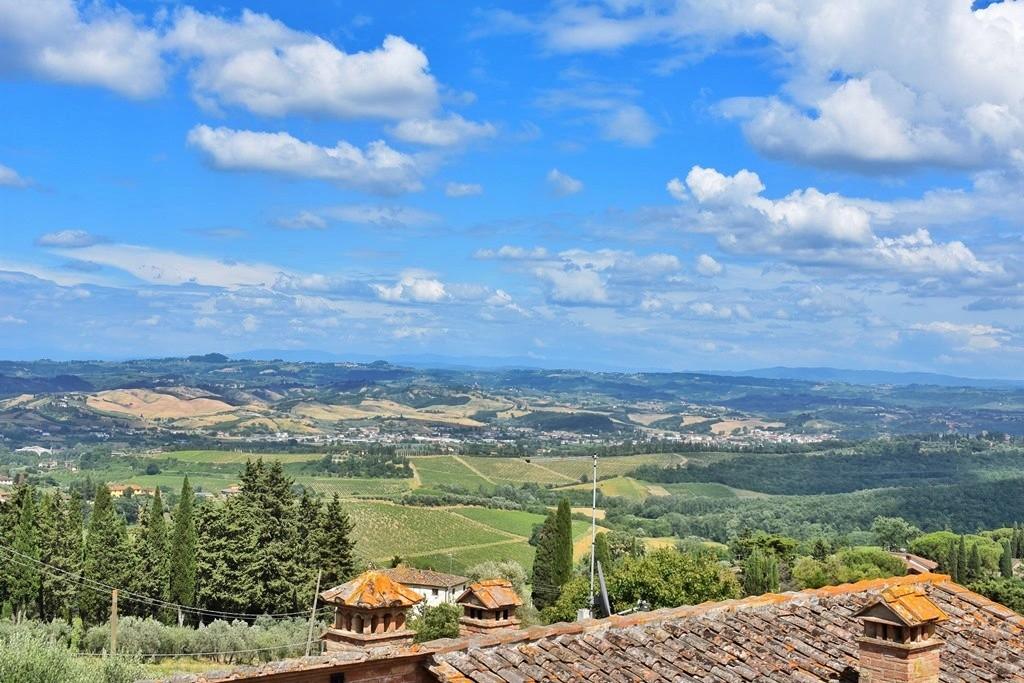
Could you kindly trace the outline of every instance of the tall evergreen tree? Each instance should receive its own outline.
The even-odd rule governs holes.
[[[41,589],[41,572],[37,563],[40,559],[39,537],[36,526],[37,520],[35,492],[29,487],[24,487],[20,496],[20,507],[18,513],[18,520],[14,531],[13,540],[14,557],[8,562],[10,577],[9,583],[10,599],[15,614],[21,618],[37,611]]]
[[[196,526],[194,518],[194,494],[187,475],[184,479],[177,507],[173,516],[173,530],[170,544],[168,597],[170,602],[188,606],[195,605],[196,587]]]
[[[1009,539],[1004,539],[1001,544],[1002,546],[1002,553],[1000,559],[1000,573],[1003,578],[1013,578],[1013,556],[1011,542]]]
[[[958,544],[955,542],[951,542],[947,550],[947,560],[944,564],[951,577],[954,582],[960,582],[961,578],[959,571],[960,562],[959,559]]]
[[[559,539],[556,512],[550,511],[539,531],[531,581],[533,603],[539,610],[555,603],[559,597],[562,585],[560,581],[559,554],[558,545]]]
[[[969,552],[968,569],[968,576],[973,582],[982,578],[983,569],[979,545],[976,541],[970,548]]]
[[[606,575],[611,571],[613,562],[606,532],[601,532],[596,535],[594,546],[594,553],[596,562],[599,563]]]
[[[59,529],[64,511],[60,495],[55,493],[44,493],[40,500],[36,523],[39,541],[40,560],[47,565],[59,566],[61,562],[63,540],[60,535]],[[55,593],[59,591],[61,586],[66,585],[71,579],[56,572],[46,571],[41,573],[40,581],[39,612],[40,620],[49,621],[59,614],[60,604]]]
[[[295,498],[291,488],[292,482],[284,473],[281,463],[275,460],[268,468],[260,458],[244,476],[240,500],[252,521],[252,552],[245,558],[244,569],[247,583],[254,588],[254,600],[249,609],[253,612],[276,612],[298,609],[298,594],[296,586],[299,573],[295,556],[296,521]]]
[[[105,484],[98,486],[89,520],[85,543],[83,573],[90,585],[84,586],[81,598],[81,611],[84,620],[93,624],[105,621],[109,613],[111,597],[95,584],[123,588],[132,560],[124,520],[115,513],[109,490]]]
[[[157,488],[148,508],[144,510],[139,527],[138,544],[139,562],[137,569],[135,587],[136,592],[160,600],[167,600],[169,589],[169,568],[170,556],[166,523],[164,515],[164,507],[159,489]],[[148,607],[144,610],[151,616],[166,615],[165,610],[155,607]]]
[[[319,549],[319,556],[316,560],[318,569],[323,568],[322,587],[331,587],[351,579],[356,570],[353,535],[354,524],[342,505],[339,497],[336,492],[327,504],[321,518]]]
[[[573,567],[573,551],[571,507],[569,501],[563,497],[559,503],[556,514],[558,542],[557,546],[556,581],[560,588],[571,578]]]
[[[747,595],[760,595],[766,593],[779,592],[779,570],[778,561],[774,553],[766,552],[756,547],[746,559],[743,566],[743,586]]]
[[[969,559],[966,544],[965,535],[960,535],[957,549],[957,582],[965,582],[969,579],[968,568],[968,563]]]

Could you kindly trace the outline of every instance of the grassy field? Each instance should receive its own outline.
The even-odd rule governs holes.
[[[410,458],[411,465],[416,469],[424,488],[435,488],[440,485],[461,486],[475,493],[481,486],[486,490],[492,490],[494,486],[493,481],[489,481],[473,471],[465,462],[452,456],[420,456]]]
[[[278,461],[285,463],[291,463],[308,462],[323,459],[324,453],[252,453],[237,451],[200,450],[186,450],[165,452],[151,455],[153,459],[175,459],[183,463],[236,464],[243,465],[248,460],[254,460],[262,458],[265,462]]]
[[[531,534],[534,526],[543,522],[545,518],[541,515],[523,511],[502,510],[472,507],[452,509],[455,513],[494,528],[520,536],[528,538]]]
[[[697,497],[722,498],[730,498],[737,497],[737,492],[733,489],[722,484],[714,483],[688,483],[661,484],[661,486],[674,495],[683,495]]]
[[[625,498],[631,500],[640,501],[652,496],[669,494],[662,485],[644,482],[628,477],[619,476],[609,479],[605,479],[598,482],[598,488],[605,495]],[[569,490],[591,490],[592,484],[587,483],[563,487]]]
[[[523,565],[527,572],[531,571],[535,553],[535,549],[524,541],[509,541],[511,542],[482,547],[462,549],[450,554],[445,553],[422,555],[408,558],[408,562],[414,566],[424,568],[430,568],[438,571],[460,573],[475,565],[488,561],[494,561],[513,560]]]

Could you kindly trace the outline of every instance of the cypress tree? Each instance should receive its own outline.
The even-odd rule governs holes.
[[[81,598],[81,608],[83,619],[91,623],[98,623],[107,620],[111,596],[94,584],[98,583],[111,587],[122,587],[131,563],[131,552],[127,541],[124,521],[115,512],[108,487],[103,484],[98,486],[89,521],[85,544],[83,574],[93,584],[83,587]]]
[[[743,586],[747,595],[757,595],[778,592],[779,588],[779,581],[778,560],[774,554],[765,552],[759,548],[755,548],[743,563]]]
[[[8,563],[10,575],[9,585],[10,599],[15,614],[19,617],[27,616],[30,611],[37,610],[41,591],[41,572],[37,563],[40,559],[39,539],[36,527],[37,519],[35,493],[30,487],[24,487],[21,492],[17,523],[14,530],[13,547],[16,554]]]
[[[968,552],[967,552],[965,536],[961,534],[957,549],[957,576],[956,580],[965,582],[969,579],[968,572]]]
[[[170,558],[166,525],[162,497],[158,488],[151,501],[149,508],[144,511],[140,526],[138,549],[140,558],[137,576],[136,591],[144,595],[161,600],[167,600],[169,587],[169,562]],[[163,611],[153,606],[144,610],[155,617]]]
[[[60,566],[63,540],[58,530],[61,525],[60,518],[64,512],[59,494],[46,493],[41,497],[37,518],[37,525],[41,561],[47,565]],[[69,583],[69,578],[58,573],[48,571],[41,574],[40,583],[39,615],[41,620],[49,621],[59,614],[60,604],[55,593],[59,591],[61,586]]]
[[[239,498],[249,518],[253,520],[251,528],[252,548],[244,559],[245,581],[254,591],[250,610],[254,612],[270,612],[291,610],[298,607],[296,585],[298,574],[294,550],[296,534],[294,495],[291,490],[292,481],[284,475],[282,464],[277,460],[266,468],[261,458],[243,474],[243,492]]]
[[[539,610],[553,604],[558,599],[561,588],[558,578],[558,537],[556,512],[550,511],[539,531],[531,581],[533,603]]]
[[[170,547],[170,556],[168,564],[169,577],[168,596],[170,602],[190,606],[195,605],[196,585],[196,526],[193,516],[194,494],[186,475],[183,482],[181,493],[177,507],[173,516],[173,530]]]
[[[968,575],[971,580],[978,580],[982,578],[982,562],[979,549],[979,545],[976,541],[970,548],[969,554],[968,571]]]
[[[958,545],[954,542],[950,542],[947,552],[948,561],[946,563],[946,568],[954,582],[960,582],[959,567],[960,564],[959,559]]]
[[[565,584],[571,577],[573,569],[573,554],[574,546],[572,536],[572,526],[571,509],[569,501],[564,498],[559,503],[556,514],[557,526],[557,547],[556,582],[559,587]]]
[[[336,492],[328,503],[321,517],[320,540],[318,548],[319,552],[317,569],[323,568],[322,587],[332,587],[351,579],[355,571],[354,543],[351,536],[354,526],[353,522],[342,506],[339,496]]]
[[[73,490],[69,496],[64,499],[64,509],[60,519],[61,527],[57,534],[62,540],[64,556],[61,560],[67,564],[58,564],[63,570],[75,575],[81,575],[84,570],[84,524],[83,509],[84,501],[79,491]],[[79,584],[66,581],[61,583],[59,597],[55,589],[55,599],[61,604],[65,619],[70,623],[77,612],[81,597]]]
[[[604,531],[597,534],[595,542],[594,554],[596,560],[600,565],[606,575],[611,571],[613,563],[610,548],[608,544],[607,535]]]
[[[1012,578],[1013,574],[1013,559],[1012,554],[1011,541],[1007,539],[1002,541],[1002,552],[1000,560],[1000,573],[1003,578]]]

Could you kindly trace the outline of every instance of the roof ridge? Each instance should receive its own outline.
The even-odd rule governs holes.
[[[732,612],[747,609],[759,609],[793,602],[823,598],[911,584],[952,584],[950,575],[931,573],[869,579],[856,582],[799,591],[766,594],[722,601],[708,601],[694,605],[686,605],[626,615],[613,615],[609,617],[578,622],[563,622],[521,630],[501,631],[484,635],[432,641],[438,645],[423,644],[437,655],[472,648],[490,647],[525,641],[533,641],[555,636],[589,633],[612,628],[626,628],[669,619],[699,616],[723,611]],[[966,592],[972,591],[957,585]]]

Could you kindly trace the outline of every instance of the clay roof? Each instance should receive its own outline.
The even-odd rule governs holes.
[[[345,584],[323,591],[320,595],[321,599],[327,603],[371,609],[387,607],[410,607],[423,600],[422,596],[383,573],[378,571],[367,571]]]
[[[286,660],[230,671],[173,677],[174,683],[217,683],[242,680],[272,682],[319,680],[300,676],[304,672],[318,676],[385,659],[413,663],[430,671],[428,679],[448,683],[501,683],[505,681],[542,681],[584,683],[612,681],[743,683],[748,682],[803,683],[855,681],[858,662],[858,638],[864,631],[855,613],[879,601],[888,590],[901,587],[918,588],[950,618],[936,624],[936,633],[943,642],[941,683],[1024,682],[1024,617],[950,581],[946,575],[925,574],[874,580],[796,593],[777,594],[522,630],[502,630],[463,638]]]
[[[911,553],[894,551],[891,554],[903,561],[908,570],[913,570],[922,573],[934,572],[938,567],[938,563],[929,559]]]
[[[508,607],[515,607],[524,604],[509,581],[505,579],[488,579],[473,583],[457,598],[456,603],[461,603],[473,596],[487,609],[493,610]]]
[[[649,683],[696,681],[719,683],[766,681],[802,683],[854,680],[858,665],[858,642],[864,627],[854,615],[862,608],[881,599],[887,588],[916,586],[950,618],[937,624],[936,633],[944,641],[941,682],[1024,681],[1024,618],[950,581],[946,575],[925,574],[874,580],[814,590],[669,609],[481,637],[474,641],[437,641],[429,669],[439,681],[450,683],[490,683],[503,680],[552,681],[645,681]]]
[[[901,621],[907,626],[918,626],[925,623],[943,621],[949,617],[927,595],[926,591],[920,585],[903,585],[890,588],[883,591],[878,599],[860,610],[853,616],[860,616],[866,614],[874,607],[880,605],[886,607]]]
[[[407,585],[416,585],[441,588],[449,588],[467,583],[470,580],[466,577],[427,570],[401,566],[395,568],[380,570],[384,574],[394,580]]]

